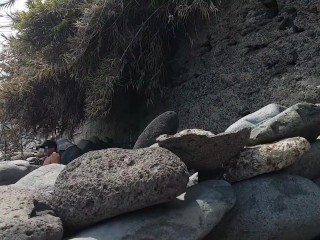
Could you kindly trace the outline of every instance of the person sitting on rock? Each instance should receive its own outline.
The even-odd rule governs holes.
[[[59,154],[57,150],[57,144],[55,141],[51,140],[46,140],[43,144],[38,147],[40,148],[44,148],[45,154],[46,152],[46,157],[43,163],[43,165],[47,165],[52,164],[54,163],[59,164],[61,163],[61,159]]]

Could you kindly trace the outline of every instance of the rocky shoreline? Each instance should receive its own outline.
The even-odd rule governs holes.
[[[186,129],[177,133],[179,120],[176,112],[167,112],[154,119],[144,130],[133,149],[126,149],[107,147],[101,150],[90,149],[66,165],[36,166],[25,160],[17,160],[0,163],[0,217],[0,239],[33,239],[37,240],[82,239],[92,240],[115,239],[160,239],[164,240],[179,239],[232,240],[236,239],[245,240],[266,239],[311,240],[320,235],[320,175],[319,142],[317,138],[320,134],[320,104],[298,103],[288,108],[275,104],[271,104],[239,120],[222,133],[218,134],[199,129]],[[83,140],[82,148],[86,145]]]

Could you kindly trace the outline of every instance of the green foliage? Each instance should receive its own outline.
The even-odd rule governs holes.
[[[6,113],[13,118],[17,118],[24,127],[29,128],[48,126],[54,128],[71,131],[86,117],[93,118],[107,115],[112,107],[116,107],[117,103],[113,101],[113,96],[118,89],[132,89],[146,98],[146,102],[150,103],[162,93],[166,78],[167,61],[170,54],[172,42],[177,31],[185,31],[187,34],[189,29],[209,19],[217,10],[213,0],[78,0],[28,0],[29,11],[13,15],[13,26],[18,32],[17,36],[11,38],[3,55],[2,70],[9,74],[5,79],[4,89],[6,93],[1,97],[5,102]]]

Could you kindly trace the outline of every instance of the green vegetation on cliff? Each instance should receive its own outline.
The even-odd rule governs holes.
[[[217,10],[215,3],[210,0],[45,0],[27,0],[28,11],[13,14],[13,27],[18,33],[13,37],[9,38],[5,49],[2,54],[1,69],[8,74],[3,77],[0,92],[0,99],[3,106],[3,113],[7,118],[14,119],[27,130],[41,127],[58,128],[63,131],[71,132],[86,118],[94,118],[107,115],[112,107],[116,107],[117,103],[113,101],[114,93],[120,90],[128,90],[136,92],[145,98],[148,104],[161,95],[167,76],[167,65],[175,35],[180,32],[191,35],[197,25],[209,19]]]

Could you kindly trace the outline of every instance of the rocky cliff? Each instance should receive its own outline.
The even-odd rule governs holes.
[[[188,39],[181,40],[177,46],[177,50],[171,63],[172,71],[172,84],[166,100],[167,109],[176,111],[179,116],[181,129],[197,127],[212,131],[216,133],[223,131],[232,123],[238,119],[270,103],[274,102],[287,106],[303,101],[314,103],[319,102],[320,70],[317,65],[320,61],[320,40],[318,36],[320,32],[320,2],[315,0],[269,0],[265,1],[249,0],[247,1],[222,1],[223,4],[211,24],[197,29],[197,39],[191,48]]]

